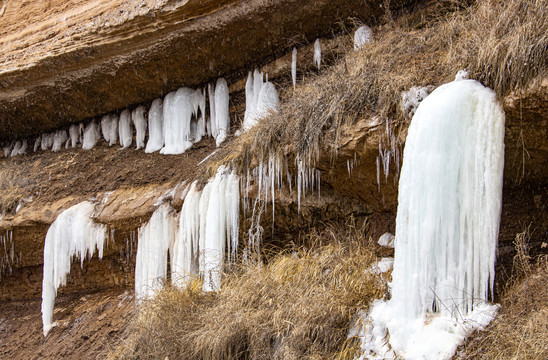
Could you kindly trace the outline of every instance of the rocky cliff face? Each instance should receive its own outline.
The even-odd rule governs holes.
[[[289,85],[291,56],[288,49],[299,44],[299,63],[311,62],[311,43],[316,37],[332,35],[337,23],[354,16],[375,25],[384,14],[383,1],[342,1],[240,0],[168,1],[69,1],[32,2],[0,0],[0,43],[4,52],[0,70],[0,140],[25,138],[137,104],[145,104],[181,86],[200,86],[222,75],[229,80],[231,91],[232,133],[238,128],[243,106],[245,74],[255,66],[262,66],[281,88],[282,101],[293,93]],[[113,288],[132,288],[137,229],[148,220],[159,198],[169,201],[180,210],[182,184],[202,177],[208,164],[201,162],[216,149],[213,141],[207,138],[182,155],[164,156],[131,150],[119,151],[102,143],[94,150],[71,149],[58,153],[40,152],[14,158],[0,158],[0,197],[4,213],[0,218],[0,301],[36,301],[41,291],[44,240],[48,227],[61,211],[83,200],[93,199],[98,202],[96,220],[109,226],[109,243],[103,260],[92,259],[82,267],[73,263],[67,287],[60,289],[60,296]],[[339,130],[336,158],[329,143],[321,148],[316,167],[321,173],[320,197],[313,193],[304,199],[299,212],[296,193],[282,189],[277,196],[274,221],[270,213],[262,219],[266,242],[281,246],[328,222],[345,222],[350,217],[359,221],[373,239],[387,231],[393,232],[397,200],[397,164],[391,163],[389,177],[378,176],[379,145],[386,146],[386,122],[375,117],[364,116]],[[534,253],[541,252],[548,233],[548,97],[548,80],[542,76],[501,99],[506,113],[506,149],[503,208],[499,253],[499,268],[503,269],[511,258],[515,234],[531,226],[531,247]],[[324,40],[324,54],[334,62],[343,57],[343,39]],[[395,11],[415,3],[418,16],[426,16],[433,2],[393,1],[390,8]],[[397,146],[403,150],[408,123],[398,127]],[[251,187],[249,197],[256,197],[256,187]],[[304,73],[312,79],[316,73]]]

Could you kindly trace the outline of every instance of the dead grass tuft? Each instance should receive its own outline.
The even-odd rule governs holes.
[[[317,235],[331,238],[331,243],[308,250],[303,248],[284,252],[273,257],[264,265],[242,265],[224,277],[222,290],[216,294],[202,294],[198,283],[183,291],[167,288],[160,293],[156,299],[145,304],[130,331],[131,335],[125,346],[110,357],[120,359],[242,359],[333,359],[345,345],[349,325],[357,310],[366,308],[372,299],[381,297],[385,290],[383,282],[366,270],[374,258],[374,254],[364,242],[344,241],[344,233],[332,230]],[[328,241],[318,239],[317,243],[323,243]]]
[[[274,114],[221,151],[209,164],[209,175],[215,172],[220,164],[232,163],[237,170],[255,166],[272,154],[287,156],[299,156],[314,165],[321,151],[330,150],[336,156],[341,125],[350,124],[363,117],[376,117],[382,121],[388,118],[395,127],[406,118],[399,108],[401,92],[415,86],[438,85],[452,80],[459,69],[467,68],[471,77],[494,89],[499,96],[524,87],[535,78],[547,75],[548,23],[548,8],[542,0],[511,0],[507,1],[485,0],[466,7],[466,2],[450,11],[444,6],[438,18],[425,23],[423,18],[415,20],[412,15],[388,23],[375,29],[375,41],[356,53],[348,47],[346,56],[338,63],[318,75],[307,76],[310,81],[298,87],[293,96],[283,101],[278,113]]]
[[[529,238],[528,228],[523,233],[517,234],[515,244],[517,253],[514,259],[513,270],[513,277],[501,303],[502,307],[495,321],[484,331],[476,332],[463,347],[456,358],[463,359],[487,359],[491,360],[506,359],[527,360],[548,359],[548,262],[546,256],[541,256],[534,264],[527,251],[527,242]]]

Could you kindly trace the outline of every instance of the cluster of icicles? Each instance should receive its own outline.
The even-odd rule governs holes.
[[[25,139],[7,143],[3,147],[3,156],[10,157],[25,154],[30,151],[29,144],[33,144],[32,151],[49,150],[54,152],[79,146],[86,150],[93,149],[100,140],[104,139],[109,146],[119,144],[122,149],[130,148],[135,140],[135,149],[144,149],[147,154],[158,151],[162,154],[182,154],[205,136],[214,137],[218,146],[226,140],[230,129],[229,102],[229,90],[226,80],[220,77],[214,85],[208,84],[209,115],[206,108],[207,100],[205,89],[192,89],[183,87],[166,95],[163,100],[159,98],[153,101],[147,115],[146,109],[142,104],[133,110],[125,109],[118,115],[113,113],[103,116],[100,121],[93,120],[88,123],[73,124],[69,128],[43,134],[32,140]],[[264,81],[264,74],[256,69],[254,73],[249,73],[246,89],[246,113],[243,130],[246,131],[271,112],[275,112],[280,104],[276,87],[269,80]]]
[[[220,288],[221,276],[226,248],[229,261],[235,261],[238,244],[240,199],[239,178],[232,172],[223,166],[200,192],[195,181],[183,191],[184,204],[179,214],[167,203],[160,204],[147,223],[138,229],[138,239],[135,274],[135,291],[138,302],[151,297],[161,289],[167,277],[168,255],[170,258],[172,284],[181,288],[186,286],[192,278],[199,276],[203,279],[203,291],[215,291]],[[78,258],[82,264],[86,257],[92,258],[97,248],[99,258],[103,257],[103,249],[107,236],[107,226],[93,222],[95,207],[93,203],[87,201],[78,204],[62,212],[50,227],[46,236],[44,250],[44,267],[42,291],[42,309],[43,331],[45,337],[54,325],[52,320],[54,303],[58,288],[65,285],[67,276],[70,272],[72,257]]]
[[[19,261],[19,257],[15,253],[13,237],[13,232],[10,230],[5,230],[4,234],[0,234],[0,281],[3,275],[7,273],[11,274],[13,267],[17,266]]]

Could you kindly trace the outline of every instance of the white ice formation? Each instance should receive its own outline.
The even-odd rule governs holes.
[[[135,279],[135,289],[136,299],[139,301],[153,297],[163,286],[167,273],[167,260],[168,250],[173,244],[175,238],[177,226],[176,215],[174,211],[169,204],[163,204],[154,212],[148,223],[142,226],[138,232],[138,245],[136,258]]]
[[[368,330],[364,340],[364,358],[383,356],[387,358],[422,359],[449,359],[469,331],[484,326],[494,317],[497,307],[486,303],[489,295],[493,293],[494,272],[501,208],[504,153],[504,113],[493,92],[474,80],[461,80],[440,86],[420,104],[411,123],[408,133],[399,187],[394,264],[391,301],[377,301],[370,309]]]
[[[295,89],[296,85],[297,69],[297,49],[293,47],[292,56],[291,71],[293,88]]]
[[[74,148],[78,145],[78,143],[82,141],[83,132],[84,128],[83,124],[79,124],[79,125],[74,124],[69,127],[69,131],[70,145],[73,149]]]
[[[230,127],[229,106],[229,94],[227,82],[224,78],[219,78],[216,84],[214,93],[214,97],[215,117],[211,117],[210,120],[212,124],[212,128],[217,129],[217,135],[215,136],[216,142],[217,147],[226,140],[228,132]]]
[[[82,149],[87,150],[89,150],[93,148],[99,140],[100,138],[100,129],[95,120],[92,120],[85,128],[83,136],[82,145]]]
[[[321,59],[322,55],[321,50],[321,44],[319,39],[316,39],[314,45],[314,54],[313,61],[318,70],[320,70],[321,64]]]
[[[412,118],[416,110],[419,105],[429,94],[433,89],[433,87],[413,87],[407,91],[403,91],[401,94],[400,108],[403,113],[410,119]]]
[[[42,311],[43,333],[45,337],[54,325],[52,321],[54,304],[58,287],[66,285],[66,276],[70,273],[71,261],[74,256],[79,259],[82,266],[85,256],[92,257],[97,247],[99,258],[102,258],[104,241],[106,234],[106,226],[95,224],[91,218],[94,211],[94,205],[89,202],[82,202],[62,212],[50,226],[46,236],[44,248],[44,259],[42,293]]]
[[[106,114],[101,120],[101,129],[103,137],[109,146],[115,145],[118,141],[118,116],[114,114]]]
[[[150,153],[158,151],[162,149],[164,145],[164,122],[163,107],[163,103],[162,99],[155,99],[152,103],[148,116],[148,122],[149,136],[147,144],[146,143],[145,153]]]
[[[469,79],[469,72],[465,69],[458,71],[455,77],[455,81],[463,80],[468,79]]]
[[[136,150],[143,149],[145,146],[145,139],[147,127],[147,122],[145,118],[145,112],[146,110],[144,106],[140,105],[140,106],[133,110],[131,117],[133,123],[136,130]]]
[[[263,73],[255,69],[253,73],[249,72],[246,84],[246,108],[244,116],[243,131],[247,131],[257,124],[259,120],[267,116],[272,112],[277,111],[279,104],[279,96],[274,84],[268,81],[264,82],[263,79]]]
[[[128,109],[124,109],[120,114],[119,125],[119,134],[120,144],[124,150],[131,146],[133,139],[133,130],[131,126],[132,121],[131,120],[131,114]]]
[[[355,32],[354,37],[354,49],[355,51],[361,49],[364,45],[372,42],[373,40],[373,33],[371,28],[365,25],[363,25],[358,28]]]
[[[386,232],[379,238],[378,243],[381,247],[382,246],[390,248],[394,248],[394,242],[395,236],[392,234],[388,232]]]

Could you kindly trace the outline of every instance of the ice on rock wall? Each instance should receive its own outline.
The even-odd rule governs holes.
[[[119,122],[119,134],[120,144],[123,149],[129,148],[131,146],[133,138],[133,131],[131,125],[131,115],[130,110],[126,109],[121,112]]]
[[[74,124],[69,127],[69,131],[70,145],[73,148],[75,148],[80,140],[83,132],[83,124],[79,124],[79,125]]]
[[[244,116],[243,131],[247,131],[257,124],[258,121],[273,112],[277,111],[279,104],[279,96],[274,84],[268,81],[264,82],[263,79],[263,73],[255,69],[253,75],[250,71],[246,84],[246,108]]]
[[[104,225],[95,224],[91,218],[94,211],[94,205],[89,202],[82,202],[62,212],[50,226],[46,236],[44,248],[44,259],[42,293],[42,311],[43,333],[45,337],[53,326],[53,310],[57,289],[66,284],[66,276],[70,271],[71,261],[73,257],[79,258],[82,266],[85,256],[93,257],[97,247],[99,258],[102,258],[104,241],[106,234],[106,229]]]
[[[168,250],[173,244],[175,238],[177,227],[177,220],[174,211],[169,204],[163,204],[154,212],[148,223],[142,226],[138,231],[138,245],[136,258],[135,279],[135,288],[136,300],[141,301],[153,297],[162,287],[166,278],[167,272],[167,258]]]
[[[93,148],[99,140],[100,138],[100,130],[96,121],[92,120],[85,128],[82,141],[82,149],[87,150],[89,150]]]
[[[53,146],[54,138],[54,133],[46,133],[41,135],[41,150],[45,151],[45,150],[49,149]]]
[[[356,30],[354,36],[354,49],[355,51],[360,49],[361,48],[366,44],[371,43],[373,40],[373,34],[371,28],[365,25],[363,25]]]
[[[163,115],[163,104],[162,99],[155,99],[152,104],[148,116],[148,120],[149,136],[145,151],[146,153],[150,153],[158,151],[162,149],[164,145],[164,133],[163,126],[164,122]]]
[[[193,104],[194,90],[187,88],[181,88],[174,92],[169,93],[164,99],[163,114],[164,124],[164,139],[165,145],[160,152],[163,154],[182,154],[192,146],[191,131],[191,122],[193,111]]]
[[[293,48],[292,54],[292,58],[291,71],[293,88],[295,89],[296,85],[297,69],[297,49],[295,48]]]
[[[215,178],[211,179],[203,190],[199,204],[200,222],[200,255],[199,259],[200,273],[204,280],[203,291],[216,291],[220,289],[222,269],[225,250],[225,246],[228,245],[229,255],[234,258],[238,245],[239,217],[239,178],[222,165],[218,170]]]
[[[227,83],[224,78],[218,78],[215,89],[215,126],[218,133],[216,137],[215,136],[217,147],[226,140],[230,126],[229,107],[229,92]]]
[[[145,139],[147,127],[147,122],[145,118],[145,112],[146,110],[144,106],[141,105],[134,109],[131,116],[134,126],[136,130],[136,151],[145,147]]]
[[[198,268],[200,229],[200,214],[199,209],[201,194],[197,189],[197,183],[194,181],[185,197],[179,218],[179,226],[177,236],[173,248],[173,253],[171,265],[172,283],[177,287],[182,288],[186,286],[192,277],[198,274]]]
[[[469,79],[469,72],[465,69],[458,71],[455,77],[455,81],[463,80],[465,79]]]
[[[439,87],[419,105],[409,128],[399,186],[398,206],[396,224],[395,253],[391,300],[377,302],[371,309],[369,317],[370,323],[364,342],[365,358],[381,354],[388,358],[400,357],[407,359],[440,359],[451,358],[457,346],[472,329],[484,326],[492,319],[498,307],[485,303],[493,289],[495,260],[501,209],[503,164],[504,160],[504,114],[493,92],[474,80],[460,80]],[[387,336],[390,340],[390,347],[386,343]]]
[[[25,154],[28,148],[28,145],[27,140],[19,140],[17,141],[16,141],[14,146],[9,155],[11,157]]]
[[[54,133],[53,138],[52,151],[54,152],[58,152],[66,143],[68,139],[68,136],[66,130],[59,130]]]
[[[410,118],[412,117],[420,103],[423,100],[428,96],[432,89],[432,87],[413,87],[408,91],[402,91],[401,96],[400,107],[403,113]]]
[[[33,148],[33,152],[37,152],[41,145],[41,136],[38,136],[35,141],[34,144]]]
[[[314,54],[313,61],[318,70],[320,70],[321,64],[321,59],[322,55],[321,50],[321,44],[319,39],[316,39],[314,45]]]

